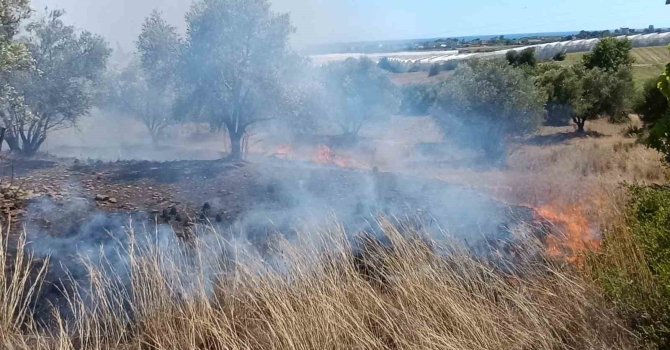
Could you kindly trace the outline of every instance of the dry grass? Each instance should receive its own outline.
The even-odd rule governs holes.
[[[120,307],[125,294],[110,292],[114,278],[92,271],[92,300],[85,302],[76,294],[69,297],[76,317],[68,320],[58,318],[51,333],[38,332],[18,314],[4,319],[1,341],[5,349],[379,349],[632,349],[636,340],[620,325],[616,316],[591,285],[572,272],[537,257],[538,245],[530,243],[513,262],[502,257],[493,266],[457,249],[445,249],[436,242],[426,243],[426,239],[408,238],[391,225],[384,224],[384,232],[394,248],[382,248],[374,244],[367,244],[365,259],[355,259],[342,235],[331,232],[294,243],[277,242],[282,259],[269,265],[256,256],[245,256],[243,251],[230,249],[230,242],[218,242],[238,257],[235,264],[213,264],[212,255],[202,256],[204,245],[211,249],[212,240],[192,243],[167,254],[152,249],[131,252],[132,281],[131,308]],[[16,293],[0,294],[1,302],[12,306]],[[497,267],[515,267],[511,272]],[[184,268],[185,261],[190,261],[188,270]],[[4,249],[0,258],[8,258]],[[20,284],[11,288],[27,288]]]
[[[572,129],[544,128],[539,136],[550,143],[522,142],[515,147],[506,169],[478,170],[449,170],[434,176],[480,188],[512,203],[539,206],[550,204],[578,206],[601,233],[614,239],[580,271],[541,258],[543,246],[520,231],[521,255],[498,257],[493,265],[454,247],[447,238],[435,238],[428,244],[417,235],[384,223],[384,232],[395,248],[386,250],[369,244],[363,261],[354,257],[341,231],[313,232],[290,243],[280,241],[273,247],[278,256],[269,260],[235,243],[209,237],[165,251],[152,248],[130,251],[132,278],[129,292],[111,288],[117,281],[91,267],[91,301],[76,293],[69,297],[74,318],[56,316],[51,332],[40,331],[31,321],[26,301],[40,284],[27,278],[32,259],[22,254],[8,256],[6,241],[0,247],[0,265],[6,273],[0,276],[0,344],[6,349],[471,349],[631,349],[640,346],[612,304],[605,300],[595,282],[600,268],[618,266],[644,278],[650,278],[639,249],[622,228],[624,194],[620,189],[620,182],[663,183],[667,177],[661,155],[642,146],[624,134],[629,125],[613,125],[600,120],[587,126],[596,136],[560,139],[553,137]],[[130,307],[123,307],[125,300],[131,300]],[[42,276],[44,271],[37,270],[33,275]]]
[[[608,221],[610,216],[618,215],[615,209],[609,210],[609,205],[618,205],[610,199],[621,197],[621,183],[652,184],[666,184],[668,171],[661,154],[638,143],[636,138],[626,135],[627,130],[639,122],[633,121],[628,124],[612,124],[603,119],[587,123],[588,135],[581,137],[575,136],[573,127],[545,127],[530,139],[513,145],[506,167],[480,170],[456,169],[445,169],[437,175],[441,179],[474,187],[510,203],[538,207],[550,204],[561,206],[580,206],[593,213],[593,217],[588,218],[593,222]]]

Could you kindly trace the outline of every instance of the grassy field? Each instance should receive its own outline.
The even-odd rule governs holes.
[[[39,291],[41,271],[25,256],[8,254],[6,240],[0,231],[0,271],[8,271],[7,266],[19,266],[7,274],[0,274],[0,349],[73,349],[354,349],[637,349],[642,345],[610,300],[604,297],[597,283],[568,263],[543,258],[544,245],[531,237],[515,250],[513,261],[502,256],[495,266],[460,251],[457,247],[419,240],[421,233],[383,223],[384,235],[395,248],[386,250],[372,244],[365,248],[365,259],[353,256],[341,231],[324,228],[322,232],[297,233],[295,245],[280,239],[272,245],[286,257],[279,269],[264,264],[262,259],[226,241],[221,234],[219,240],[202,239],[177,247],[167,255],[155,250],[132,251],[131,304],[124,308],[126,293],[112,288],[116,280],[93,268],[89,273],[93,278],[90,294],[69,296],[75,317],[53,316],[58,320],[49,334],[30,322],[29,298]],[[659,154],[644,147],[625,132],[630,125],[614,125],[601,120],[588,124],[588,136],[575,135],[571,127],[546,127],[530,138],[517,141],[505,168],[433,171],[436,176],[457,183],[469,184],[511,202],[555,209],[558,218],[585,215],[598,233],[621,218],[616,197],[621,182],[664,183],[666,174]],[[219,246],[244,255],[238,264],[229,265],[224,261],[209,261],[206,252]],[[194,252],[199,256],[184,269],[186,252]],[[630,254],[611,254],[628,262]],[[561,213],[561,202],[572,208]],[[26,278],[31,267],[36,280]],[[496,267],[515,266],[511,270]]]
[[[663,70],[666,64],[670,63],[670,52],[667,47],[663,46],[656,47],[634,48],[632,51],[632,55],[635,60],[633,67],[633,74],[636,87],[640,87],[646,80],[658,77]],[[561,64],[573,64],[581,61],[585,53],[574,53],[572,54],[568,54],[566,60]]]

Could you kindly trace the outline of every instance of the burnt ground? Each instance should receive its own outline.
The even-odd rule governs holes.
[[[5,222],[11,217],[13,231],[26,230],[32,254],[41,259],[49,258],[49,267],[44,284],[33,304],[38,323],[48,325],[54,306],[62,315],[69,315],[64,291],[88,285],[88,273],[81,258],[99,262],[99,267],[127,282],[126,260],[122,255],[129,224],[160,230],[169,225],[179,237],[186,239],[200,231],[200,223],[215,227],[220,234],[246,238],[263,258],[272,256],[274,236],[280,233],[288,238],[299,232],[311,232],[309,228],[322,229],[324,224],[338,223],[353,238],[376,238],[385,236],[375,234],[380,227],[374,222],[380,215],[420,231],[445,230],[462,240],[480,256],[498,257],[500,252],[514,258],[518,250],[512,231],[519,224],[531,223],[537,220],[533,209],[508,206],[471,190],[438,181],[370,171],[355,170],[283,160],[269,160],[262,163],[233,163],[222,161],[181,161],[160,163],[147,161],[83,162],[70,159],[24,160],[5,160],[10,162],[13,176],[0,176],[0,202],[10,215],[3,214]],[[352,239],[357,267],[367,276],[373,277],[360,248],[371,241]],[[155,237],[146,235],[150,241]]]
[[[529,208],[510,207],[475,192],[438,181],[406,177],[372,171],[351,170],[300,162],[273,160],[259,164],[218,161],[194,161],[156,162],[144,161],[84,162],[72,159],[49,159],[43,160],[5,159],[0,167],[0,181],[31,193],[12,213],[15,229],[22,223],[33,229],[37,228],[53,236],[69,236],[91,221],[92,216],[104,214],[151,224],[169,224],[179,235],[187,235],[196,223],[212,224],[225,230],[238,232],[267,231],[269,226],[278,231],[289,232],[309,222],[339,221],[350,231],[365,230],[376,215],[420,221],[422,225],[447,230],[455,235],[473,239],[477,237],[496,238],[520,221],[532,221],[533,213]],[[107,221],[97,228],[107,229]]]

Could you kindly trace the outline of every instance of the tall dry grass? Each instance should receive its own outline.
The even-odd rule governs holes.
[[[55,314],[49,330],[41,329],[27,319],[30,294],[24,292],[39,284],[27,284],[30,264],[20,253],[11,259],[4,244],[0,258],[10,264],[24,267],[2,278],[0,301],[3,308],[1,347],[8,349],[396,349],[634,349],[636,339],[621,325],[617,316],[601,298],[595,288],[568,268],[541,259],[542,246],[527,237],[523,248],[488,262],[441,239],[429,240],[419,234],[382,222],[385,238],[392,244],[382,246],[371,240],[356,253],[342,233],[332,231],[301,236],[291,243],[277,238],[272,247],[275,258],[262,257],[239,243],[208,237],[171,247],[169,251],[155,247],[128,247],[132,279],[128,289],[118,288],[119,280],[90,265],[90,294],[72,293],[68,298],[73,318]]]

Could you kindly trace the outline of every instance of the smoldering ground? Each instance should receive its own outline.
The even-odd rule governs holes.
[[[186,300],[193,295],[211,294],[222,274],[240,265],[277,272],[288,271],[291,267],[275,244],[280,241],[299,249],[329,253],[342,247],[330,246],[319,232],[342,232],[348,241],[349,249],[360,250],[362,239],[373,238],[387,243],[378,220],[383,217],[417,232],[424,232],[432,240],[461,242],[469,246],[475,254],[487,255],[493,241],[500,247],[513,242],[515,232],[534,219],[530,209],[511,207],[471,190],[436,181],[373,171],[351,170],[305,163],[277,161],[261,165],[245,195],[253,203],[230,222],[217,222],[217,213],[231,205],[213,192],[202,200],[209,205],[200,210],[186,237],[157,214],[147,213],[110,213],[96,209],[91,198],[70,199],[64,202],[42,200],[32,203],[28,209],[24,224],[29,239],[28,250],[38,259],[49,262],[48,273],[33,306],[36,321],[48,327],[53,327],[54,311],[66,319],[76,318],[81,312],[94,313],[113,304],[122,308],[129,322],[134,318],[136,298],[133,294],[133,276],[139,273],[133,261],[150,261],[169,287],[175,302]],[[85,310],[75,309],[69,301],[74,295],[84,301]]]

